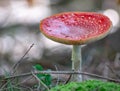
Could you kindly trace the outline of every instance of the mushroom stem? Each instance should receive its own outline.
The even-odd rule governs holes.
[[[80,71],[81,73],[82,69],[82,62],[81,49],[81,45],[73,45],[72,54],[72,60],[71,58],[72,62],[72,70],[75,71]],[[73,81],[82,81],[82,75],[80,74],[75,74],[77,75],[73,75],[71,79]]]

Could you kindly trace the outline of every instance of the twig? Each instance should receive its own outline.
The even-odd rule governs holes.
[[[50,91],[48,87],[35,75],[34,72],[31,72],[32,74],[38,81],[40,83],[48,90],[46,91]]]
[[[15,73],[16,70],[19,65],[23,60],[24,58],[28,53],[34,45],[34,42],[25,53],[18,62],[15,63],[12,68],[10,73],[13,74],[11,73]]]
[[[33,91],[33,89],[27,86],[21,85],[17,85],[23,88],[28,89],[27,91],[30,90],[28,91]],[[16,86],[16,85],[15,84],[15,86]]]
[[[15,72],[17,68],[21,62],[31,49],[34,45],[34,42],[25,53],[18,62],[14,64],[9,74],[9,75],[13,75]],[[4,88],[8,83],[8,80],[6,83],[2,84],[1,88],[0,89]],[[11,82],[15,79],[11,79],[9,81]],[[0,75],[0,77],[1,77],[1,76]]]
[[[32,73],[37,74],[79,74],[86,75],[98,78],[105,79],[109,81],[116,82],[116,83],[120,83],[120,80],[112,79],[114,78],[105,77],[95,74],[88,73],[86,72],[72,71],[37,71]],[[5,77],[1,80],[5,80],[15,78],[26,76],[29,76],[33,74],[30,72],[29,73],[25,73],[18,75],[11,76],[7,77]],[[2,76],[3,78],[3,75]]]
[[[68,79],[67,80],[64,84],[67,84],[70,80],[72,76],[72,74],[70,74]]]
[[[116,77],[120,79],[120,75],[115,72],[113,68],[109,65],[107,63],[107,66]]]
[[[40,89],[40,82],[42,85],[42,82],[44,87],[44,83],[32,72],[33,77],[36,79],[37,79],[38,83],[37,91],[41,90]]]
[[[1,91],[3,89],[4,89],[5,86],[13,80],[13,78],[11,78],[11,79],[6,81],[6,82],[1,85],[0,90]]]
[[[57,80],[56,85],[58,85],[60,80],[59,73],[58,76]],[[56,65],[54,65],[56,70],[57,72],[58,70],[58,69]]]
[[[31,76],[27,78],[21,82],[20,82],[16,84],[15,85],[17,86],[23,83],[24,83],[29,80],[33,78],[33,76],[32,78]]]

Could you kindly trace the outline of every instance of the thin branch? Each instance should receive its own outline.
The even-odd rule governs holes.
[[[70,74],[68,79],[67,80],[64,84],[67,84],[70,80],[72,76],[72,74]]]
[[[95,74],[88,73],[86,72],[72,71],[37,71],[32,73],[37,74],[79,74],[86,75],[98,78],[105,79],[109,81],[116,82],[116,83],[120,83],[120,80],[112,79],[114,78],[105,77]],[[7,77],[5,77],[1,80],[13,79],[11,78],[17,78],[27,76],[33,75],[32,74],[30,71],[29,73],[25,73],[18,75],[11,76]],[[3,78],[3,75],[2,76]]]
[[[37,84],[41,83],[47,90],[48,91],[50,91],[48,87],[47,88],[46,84],[42,83],[44,82],[40,80],[34,73],[35,72],[31,72],[34,77],[36,78],[39,83]]]
[[[60,78],[59,74],[58,73],[57,83],[56,81],[56,86],[59,84]],[[56,71],[58,71],[58,69],[56,65],[55,66],[54,64]]]
[[[8,83],[12,82],[13,78],[10,79],[8,79],[5,83],[4,82],[0,88],[0,91],[3,89],[4,89],[4,88]]]
[[[120,79],[120,75],[116,73],[114,69],[109,65],[107,63],[107,66],[116,77]]]
[[[24,58],[28,53],[34,45],[34,42],[25,53],[18,62],[15,63],[12,68],[10,73],[15,73],[16,70],[19,65],[23,60]]]
[[[21,82],[20,82],[14,85],[16,85],[17,86],[24,83],[33,78],[33,76],[32,78],[31,76],[27,78]]]
[[[9,75],[13,75],[16,71],[16,70],[19,65],[23,60],[24,58],[28,53],[34,45],[34,42],[28,49],[18,62],[14,64],[9,74]],[[8,83],[9,82],[6,82],[3,84],[2,85],[0,88],[1,89],[5,87]],[[15,79],[10,79],[10,83],[11,82]],[[0,77],[1,77],[1,76],[0,75]]]

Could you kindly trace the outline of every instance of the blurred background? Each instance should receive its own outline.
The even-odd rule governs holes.
[[[116,74],[120,76],[120,25],[119,21],[120,11],[120,0],[0,0],[0,74],[2,74],[6,72],[9,72],[11,68],[14,64],[20,60],[20,59],[30,47],[33,43],[34,45],[29,52],[24,58],[17,69],[17,73],[29,72],[32,70],[32,66],[36,64],[40,64],[41,65],[46,69],[56,70],[56,66],[58,70],[70,70],[71,68],[71,50],[72,46],[68,45],[64,45],[59,43],[54,42],[48,39],[41,34],[39,30],[39,24],[42,19],[54,14],[62,12],[75,11],[86,11],[99,12],[104,14],[108,16],[111,20],[113,24],[113,27],[109,35],[105,38],[99,41],[94,42],[83,46],[82,52],[83,60],[83,71],[93,73],[107,77],[111,77],[113,78],[120,79],[116,75]]]

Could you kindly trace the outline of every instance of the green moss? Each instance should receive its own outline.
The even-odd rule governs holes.
[[[65,85],[60,85],[55,87],[50,90],[51,91],[120,91],[120,84],[116,84],[111,82],[107,82],[96,80],[86,80],[88,81],[80,82],[71,82]]]

